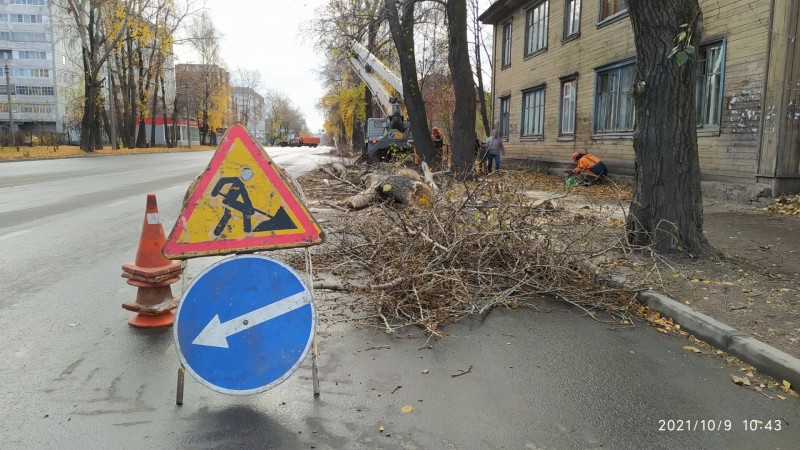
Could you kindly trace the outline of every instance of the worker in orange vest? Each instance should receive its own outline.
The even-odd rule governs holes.
[[[606,166],[600,159],[588,152],[584,153],[577,151],[572,154],[572,160],[576,163],[576,167],[567,173],[576,178],[582,185],[587,186],[594,184],[609,173]]]

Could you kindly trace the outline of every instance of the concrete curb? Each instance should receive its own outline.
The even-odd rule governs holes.
[[[755,367],[762,372],[773,377],[780,382],[784,380],[790,381],[796,390],[800,385],[800,359],[774,348],[748,335],[659,293],[649,290],[640,292],[635,296],[639,302],[680,324],[682,329],[694,335],[698,338],[730,354]]]

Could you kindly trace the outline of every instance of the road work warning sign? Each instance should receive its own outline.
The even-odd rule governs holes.
[[[263,149],[249,134],[243,126],[236,124],[226,134],[208,166],[190,190],[187,201],[163,249],[164,256],[170,259],[186,259],[196,257],[315,245],[323,242],[324,234],[303,203],[281,168],[277,167]]]

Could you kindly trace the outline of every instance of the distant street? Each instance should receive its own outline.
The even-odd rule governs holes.
[[[120,303],[131,300],[137,292],[120,277],[120,265],[134,259],[140,235],[147,192],[157,194],[160,220],[168,233],[175,221],[188,185],[212,158],[208,152],[76,158],[0,164],[0,329],[5,342],[0,351],[0,447],[25,449],[324,448],[484,449],[616,448],[795,449],[800,432],[800,401],[771,399],[733,384],[730,377],[742,372],[716,358],[683,350],[686,339],[661,335],[647,325],[625,330],[587,318],[559,303],[542,303],[537,309],[497,310],[482,318],[465,320],[445,330],[452,335],[424,346],[424,338],[387,335],[379,329],[359,328],[343,323],[319,326],[321,397],[312,397],[310,359],[285,383],[266,393],[243,397],[226,396],[209,390],[187,375],[184,407],[175,406],[177,359],[170,330],[147,331],[130,328]],[[296,176],[315,167],[327,148],[310,149],[267,149],[276,162]],[[204,258],[188,263],[191,277],[218,258]],[[756,420],[771,424],[772,430],[746,430]],[[683,431],[670,431],[681,419]],[[172,288],[179,295],[181,281]]]

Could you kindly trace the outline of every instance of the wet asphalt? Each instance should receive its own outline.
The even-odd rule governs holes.
[[[236,397],[217,394],[187,376],[183,406],[175,406],[176,376],[180,364],[174,349],[171,330],[139,330],[127,326],[128,313],[119,306],[136,295],[120,276],[120,265],[133,259],[139,239],[146,193],[157,193],[161,220],[169,233],[188,184],[210,159],[212,153],[184,153],[24,162],[0,164],[0,331],[4,344],[0,349],[0,448],[337,448],[474,449],[497,448],[795,448],[800,432],[800,401],[771,399],[733,384],[730,376],[743,373],[717,358],[684,351],[685,338],[661,335],[645,324],[629,330],[593,320],[561,304],[540,301],[535,308],[496,311],[447,327],[448,337],[427,343],[418,336],[384,334],[381,329],[322,323],[319,330],[321,397],[313,398],[309,359],[292,376],[274,389],[254,396]],[[291,172],[314,166],[294,150],[284,161],[278,153],[273,157]],[[781,430],[745,431],[744,420],[781,420]],[[221,258],[205,258],[189,262],[189,277]],[[661,420],[684,420],[684,431],[660,431]],[[702,431],[713,426],[723,431]]]

